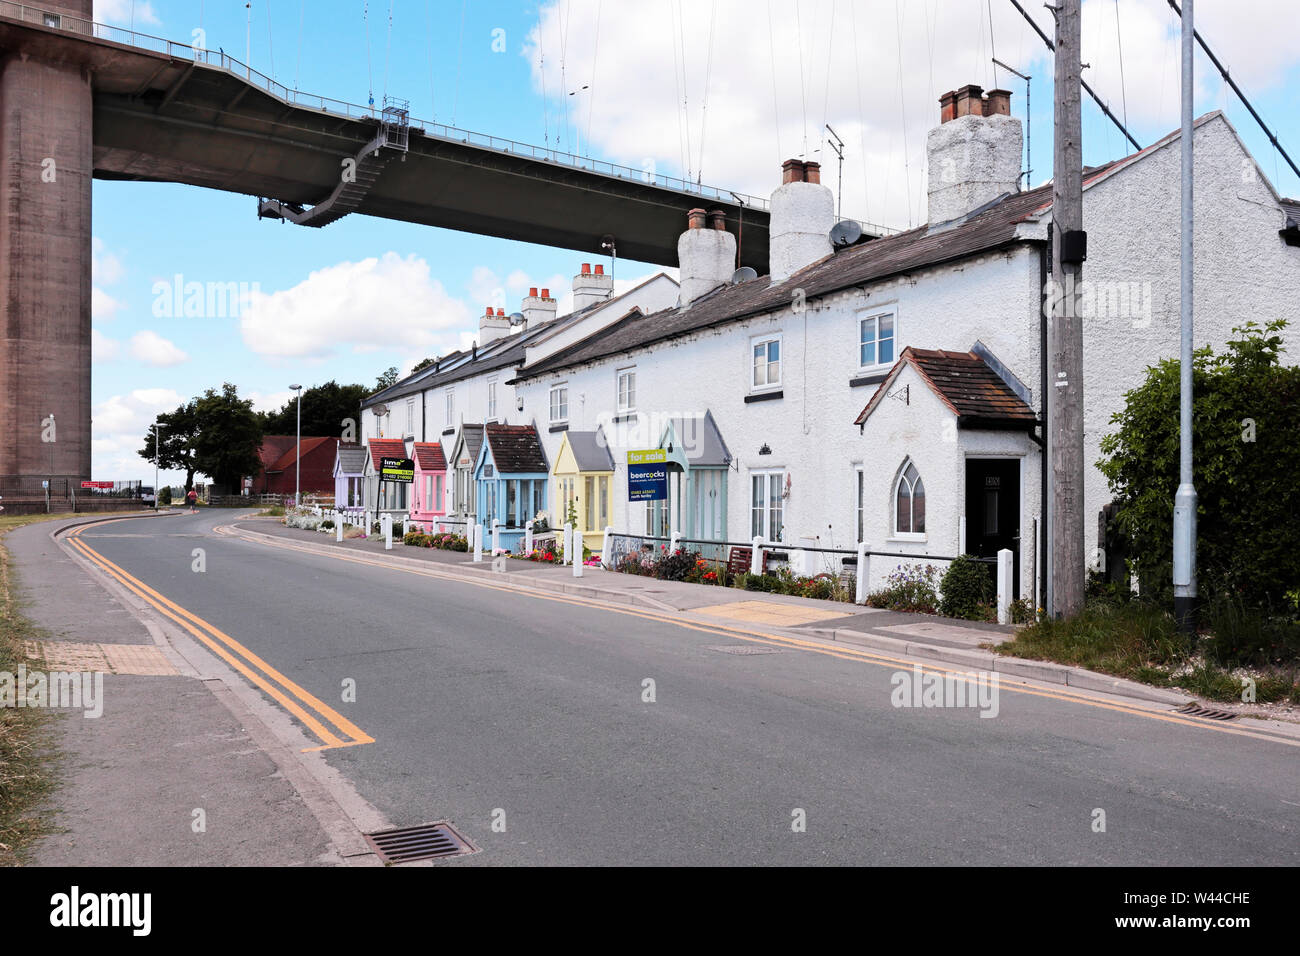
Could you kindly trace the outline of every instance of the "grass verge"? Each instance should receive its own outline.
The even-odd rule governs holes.
[[[50,732],[50,712],[46,710],[0,706],[0,866],[14,866],[27,862],[33,843],[53,830],[38,812],[56,783],[55,761]],[[0,516],[0,671],[15,673],[20,663],[32,668],[42,666],[26,655],[25,642],[42,639],[44,633],[23,616],[16,595],[12,560],[2,540],[10,530],[29,524],[72,515]]]
[[[1220,627],[1220,634],[1203,635],[1195,645],[1176,630],[1172,615],[1160,607],[1136,600],[1120,602],[1092,599],[1078,616],[1060,620],[1045,618],[1023,629],[1011,640],[995,647],[997,653],[1076,666],[1161,687],[1176,687],[1208,700],[1241,703],[1246,679],[1254,682],[1255,701],[1300,703],[1300,661],[1287,654],[1260,655],[1252,649],[1247,657],[1225,653],[1226,643],[1241,649],[1240,634],[1225,635],[1228,625],[1219,614],[1211,615],[1212,623]]]

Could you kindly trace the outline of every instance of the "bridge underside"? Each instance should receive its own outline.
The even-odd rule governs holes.
[[[249,229],[272,227],[258,222],[258,209],[275,208],[292,219],[318,224],[349,212],[570,249],[599,257],[605,236],[614,236],[618,257],[675,267],[677,242],[690,207],[723,208],[730,230],[741,234],[741,262],[764,274],[768,258],[768,213],[645,182],[630,170],[626,177],[563,165],[538,152],[528,156],[411,127],[407,152],[388,161],[358,189],[338,190],[344,169],[379,133],[379,117],[344,116],[280,99],[226,67],[161,53],[90,36],[89,0],[47,0],[46,8],[65,15],[62,21],[32,7],[0,6],[0,345],[0,421],[0,474],[90,478],[90,314],[91,178],[182,183],[280,201],[270,206],[249,202]],[[48,163],[58,178],[41,179]],[[326,202],[316,216],[301,212]]]

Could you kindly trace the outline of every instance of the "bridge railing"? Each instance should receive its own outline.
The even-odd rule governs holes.
[[[373,104],[361,105],[289,88],[220,50],[213,51],[199,44],[185,44],[120,27],[54,13],[32,5],[0,0],[0,15],[55,29],[60,29],[200,63],[241,77],[288,104],[354,119],[382,119],[382,108]],[[637,181],[694,196],[730,204],[738,201],[749,209],[768,210],[769,200],[668,175],[468,130],[411,117],[410,127],[421,129],[426,135],[583,170],[627,181]],[[877,236],[890,235],[901,230],[860,220],[864,231]]]

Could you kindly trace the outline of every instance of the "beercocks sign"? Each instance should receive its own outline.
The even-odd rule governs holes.
[[[667,452],[663,449],[650,449],[627,452],[628,469],[628,501],[649,501],[666,500],[668,496],[667,467]]]

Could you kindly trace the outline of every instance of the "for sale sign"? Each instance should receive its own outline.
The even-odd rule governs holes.
[[[629,501],[647,501],[668,500],[667,462],[667,452],[663,449],[647,449],[649,450],[628,451],[628,493]]]
[[[409,483],[413,482],[414,472],[414,460],[407,458],[396,458],[382,457],[381,462],[381,480]]]

